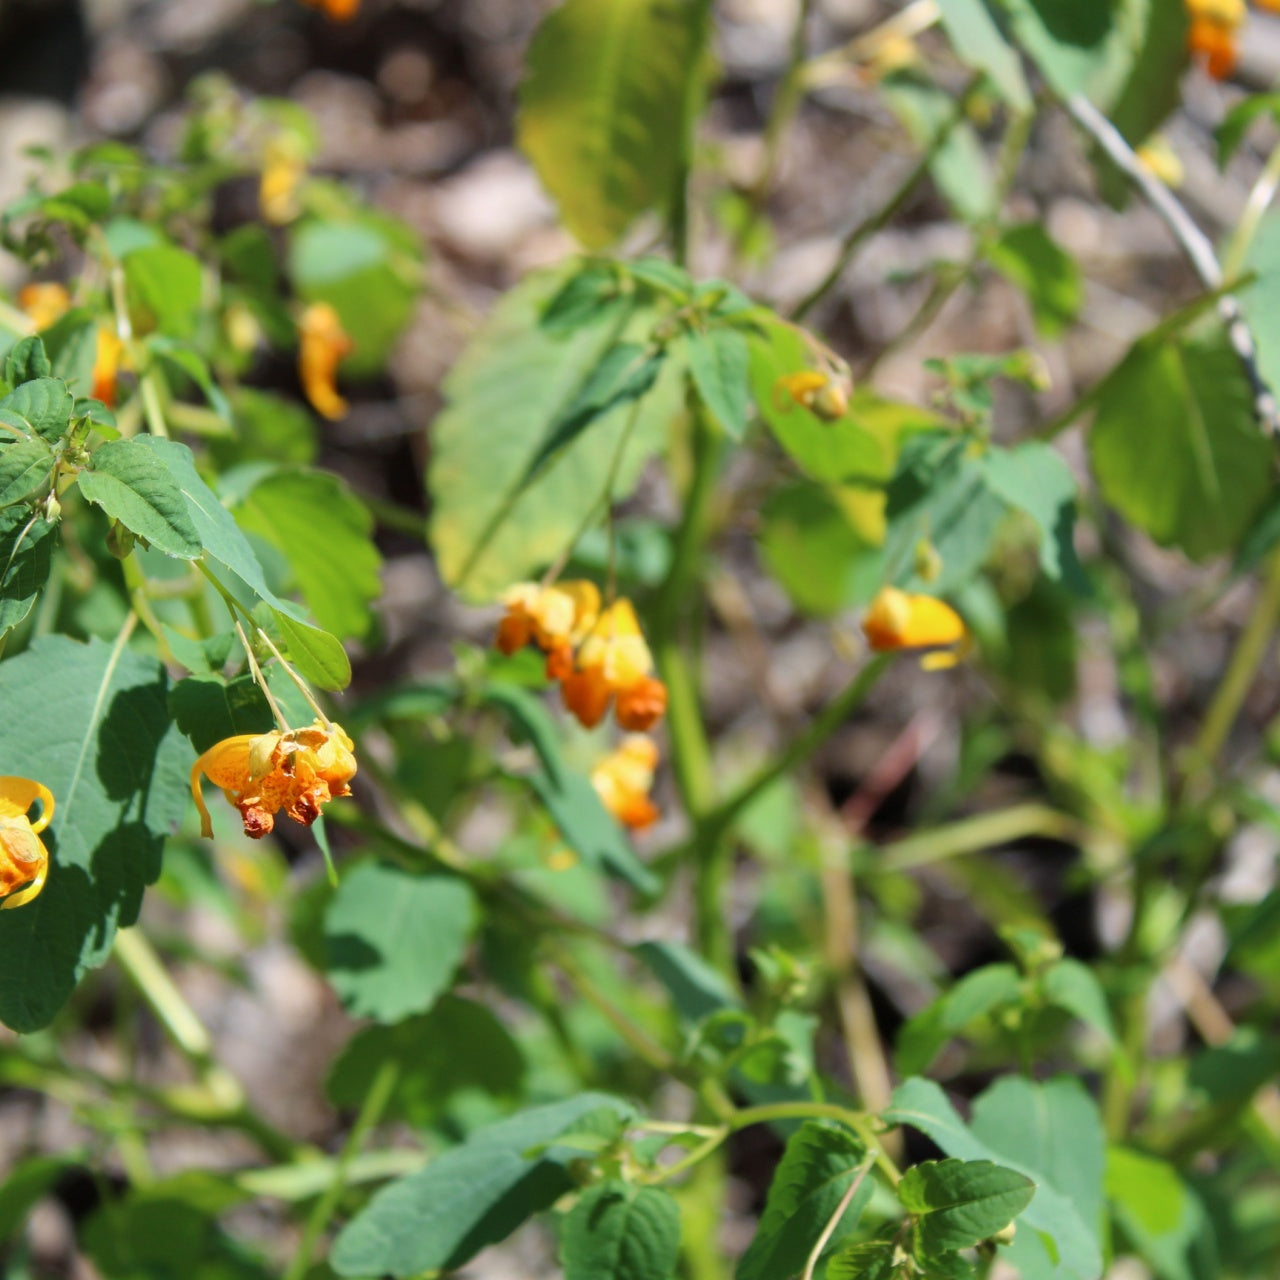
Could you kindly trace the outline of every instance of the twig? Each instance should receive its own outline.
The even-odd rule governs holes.
[[[1224,274],[1212,244],[1170,190],[1144,166],[1119,130],[1082,95],[1076,94],[1067,99],[1065,105],[1072,117],[1137,187],[1177,240],[1203,285],[1209,290],[1218,290],[1224,282]],[[1224,295],[1218,300],[1217,309],[1252,390],[1255,414],[1264,430],[1274,437],[1280,436],[1280,405],[1260,373],[1256,343],[1235,297]]]

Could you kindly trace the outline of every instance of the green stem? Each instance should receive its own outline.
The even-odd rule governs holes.
[[[806,1261],[800,1280],[812,1280],[819,1261],[830,1240],[872,1167],[873,1160],[868,1158],[857,1169],[855,1175],[814,1245]]]
[[[957,100],[954,110],[931,139],[920,159],[880,208],[849,230],[843,238],[835,261],[825,277],[794,307],[790,319],[801,322],[839,281],[861,247],[872,236],[888,225],[906,205],[917,187],[924,178],[953,131],[964,118],[970,103],[984,79],[979,75],[970,80]]]
[[[1029,803],[960,820],[866,851],[866,862],[879,871],[901,871],[972,853],[1030,836],[1064,839],[1078,838],[1082,827],[1076,819],[1040,804]]]
[[[243,1172],[235,1176],[236,1185],[251,1195],[297,1203],[321,1194],[339,1178],[339,1167],[346,1156],[345,1152],[337,1158],[318,1158]],[[426,1158],[420,1150],[393,1149],[351,1156],[342,1167],[341,1183],[347,1187],[405,1175],[421,1168]]]
[[[1216,689],[1182,772],[1184,781],[1211,775],[1265,655],[1280,618],[1280,549],[1270,554],[1265,577],[1248,622],[1239,637],[1226,670]]]
[[[686,83],[678,161],[669,218],[669,229],[674,259],[679,265],[684,266],[689,259],[691,222],[690,215],[690,186],[696,150],[697,125],[705,87],[703,67],[706,46],[711,28],[711,13],[713,0],[692,0],[696,7],[691,19],[694,25],[692,45],[694,51]]]
[[[333,1170],[331,1181],[308,1217],[301,1240],[283,1280],[302,1280],[309,1269],[316,1245],[330,1223],[347,1183],[348,1172],[368,1134],[378,1123],[400,1077],[400,1063],[387,1059],[379,1067]]]
[[[238,1080],[214,1058],[212,1043],[207,1031],[176,986],[143,933],[137,927],[117,930],[113,945],[113,955],[154,1013],[169,1036],[199,1074],[202,1086],[225,1118],[235,1117],[235,1126],[253,1135],[267,1152],[278,1159],[291,1159],[298,1150],[297,1144],[261,1120],[248,1106],[246,1096]]]
[[[1272,150],[1263,169],[1251,189],[1244,208],[1222,254],[1222,268],[1224,276],[1229,279],[1242,271],[1250,248],[1280,184],[1280,145]]]

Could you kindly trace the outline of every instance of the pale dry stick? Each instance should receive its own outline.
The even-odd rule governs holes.
[[[813,1280],[814,1273],[822,1254],[869,1172],[875,1159],[870,1156],[859,1166],[856,1174],[815,1244],[806,1261],[801,1280]]]
[[[1072,117],[1134,184],[1178,241],[1201,282],[1209,290],[1219,290],[1224,283],[1224,274],[1212,243],[1173,194],[1139,159],[1119,130],[1081,94],[1067,98],[1064,105]],[[1264,430],[1273,437],[1280,437],[1280,405],[1260,373],[1256,343],[1236,299],[1228,294],[1218,299],[1217,308],[1252,391],[1255,414]]]

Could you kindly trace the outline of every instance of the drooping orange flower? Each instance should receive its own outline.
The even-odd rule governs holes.
[[[0,776],[0,894],[3,898],[0,909],[15,908],[33,900],[43,889],[48,874],[49,853],[39,835],[48,825],[53,815],[55,804],[53,796],[43,784],[22,777]],[[29,819],[28,812],[38,799],[42,810],[34,823]]]
[[[665,713],[667,702],[666,686],[653,675],[654,663],[631,602],[623,596],[602,613],[578,647],[572,670],[560,680],[566,706],[586,728],[593,727],[603,719],[611,702],[616,699],[615,714],[621,728],[638,732],[649,730]]]
[[[1189,50],[1203,62],[1208,73],[1216,79],[1225,79],[1232,73],[1238,59],[1237,33],[1248,15],[1244,0],[1186,0],[1186,7],[1191,20],[1187,38]]]
[[[230,737],[217,743],[197,759],[191,771],[191,788],[201,819],[201,833],[207,838],[212,836],[211,818],[202,794],[202,777],[206,775],[241,813],[246,835],[256,839],[273,831],[275,814],[282,808],[292,820],[310,826],[330,800],[350,794],[349,782],[357,770],[352,741],[336,722],[325,726],[318,721],[309,728]]]
[[[330,303],[318,302],[307,306],[300,321],[299,376],[308,399],[317,412],[327,419],[335,420],[347,413],[348,403],[337,391],[336,381],[339,362],[354,350],[354,343],[343,328],[337,310]]]
[[[546,586],[531,582],[516,583],[501,597],[508,613],[499,621],[495,642],[496,648],[509,656],[533,641],[547,654],[547,673],[549,679],[560,679],[572,670],[574,646],[593,628],[599,615],[601,601],[598,588],[590,580],[569,580]]]
[[[946,603],[932,596],[909,593],[894,587],[883,587],[872,601],[863,620],[862,627],[870,647],[877,652],[929,650],[921,664],[927,669],[940,669],[954,665],[960,658],[968,642],[968,631],[961,616]]]
[[[848,412],[848,392],[846,386],[826,373],[818,370],[804,370],[777,378],[773,390],[774,405],[781,412],[795,404],[807,409],[826,422],[837,421]]]
[[[105,324],[98,327],[97,344],[93,374],[92,396],[110,407],[115,407],[118,374],[124,360],[125,346],[115,330]]]
[[[624,825],[633,830],[644,829],[657,820],[659,811],[649,796],[658,762],[658,749],[652,738],[642,734],[629,734],[617,749],[598,763],[591,773],[591,782],[605,807]]]
[[[329,19],[334,21],[345,22],[352,20],[358,12],[360,5],[360,0],[303,0],[309,6],[322,10]]]

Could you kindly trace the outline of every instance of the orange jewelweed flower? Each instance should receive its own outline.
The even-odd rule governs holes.
[[[955,665],[968,641],[968,631],[961,617],[946,603],[932,596],[909,593],[894,587],[883,587],[870,604],[861,626],[869,644],[875,652],[890,652],[904,650],[935,650],[921,661],[925,669],[939,669]]]
[[[495,639],[495,646],[508,657],[532,642],[548,654],[548,675],[556,679],[567,663],[571,667],[573,646],[594,626],[599,614],[601,600],[598,588],[590,580],[570,580],[546,586],[531,582],[516,583],[501,598],[508,611],[499,623]]]
[[[632,734],[627,736],[616,750],[600,761],[591,774],[591,782],[606,809],[622,824],[633,830],[645,828],[657,820],[660,812],[649,797],[659,756],[657,747],[652,739],[642,734]]]
[[[71,303],[69,292],[62,284],[53,282],[33,282],[22,287],[17,295],[18,305],[33,323],[37,331],[42,331],[50,327],[70,309]]]
[[[256,839],[273,831],[275,814],[282,808],[292,820],[310,826],[330,800],[350,794],[349,782],[357,770],[352,741],[336,722],[324,727],[318,720],[309,728],[230,737],[217,743],[199,757],[190,772],[191,789],[201,818],[201,834],[207,838],[212,836],[211,819],[202,794],[202,777],[206,775],[241,813],[246,835]]]
[[[783,412],[795,404],[807,409],[826,422],[836,421],[845,415],[848,409],[848,391],[842,383],[831,378],[827,373],[816,370],[805,370],[781,377],[774,383],[773,396],[775,407]]]
[[[43,784],[22,777],[4,776],[0,778],[0,893],[4,899],[0,904],[0,909],[9,909],[23,905],[37,897],[45,885],[49,864],[49,852],[38,836],[48,825],[54,813],[55,803],[53,796]],[[37,800],[41,803],[41,815],[32,823],[27,813]]]
[[[330,20],[344,22],[352,20],[357,13],[360,5],[360,0],[304,0],[310,7],[317,8],[323,11]]]
[[[354,350],[354,343],[343,328],[337,310],[330,303],[318,302],[306,306],[300,325],[299,376],[308,399],[317,412],[327,419],[335,420],[347,413],[348,403],[337,391],[336,380],[339,362]]]
[[[93,374],[92,397],[104,403],[109,407],[114,407],[116,401],[117,377],[124,359],[125,350],[124,343],[113,329],[105,324],[98,327],[97,346]]]
[[[1206,71],[1215,79],[1223,80],[1230,76],[1238,60],[1238,51],[1234,31],[1220,26],[1214,22],[1196,18],[1192,22],[1188,36],[1188,45],[1192,53],[1203,59]]]
[[[617,698],[616,713],[620,727],[639,732],[651,728],[664,715],[668,698],[664,684],[653,676],[654,662],[640,628],[632,603],[624,596],[603,612],[577,649],[573,671],[561,680],[562,692],[567,706],[585,727],[593,727],[603,719],[613,698]]]

